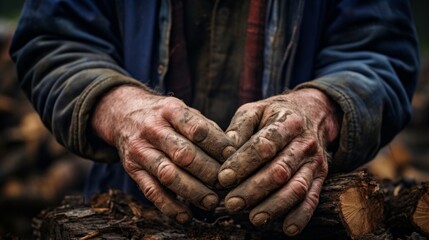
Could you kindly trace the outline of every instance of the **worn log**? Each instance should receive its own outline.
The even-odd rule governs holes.
[[[74,196],[66,197],[62,205],[55,209],[42,212],[33,222],[34,236],[37,239],[78,239],[82,240],[89,239],[178,239],[246,239],[246,232],[227,220],[220,221],[213,224],[209,224],[196,220],[187,225],[183,226],[176,223],[153,208],[141,205],[131,196],[115,190],[110,190],[109,193],[96,196],[93,200],[90,206],[84,205],[83,200],[81,196]]]
[[[398,184],[390,191],[386,195],[386,224],[391,230],[394,235],[399,237],[410,234],[414,232],[420,233],[422,235],[429,236],[429,182],[424,182],[424,183],[412,186],[408,186],[411,184]]]
[[[336,175],[328,178],[323,186],[319,204],[310,223],[301,235],[302,239],[358,239],[379,229],[383,223],[383,194],[377,182],[365,171],[358,171],[358,172]]]
[[[281,231],[281,221],[274,223],[267,228],[257,229],[251,226],[246,216],[223,216],[210,223],[194,219],[190,224],[183,226],[176,223],[153,208],[141,205],[130,196],[119,192],[111,190],[108,194],[102,194],[95,197],[90,205],[84,205],[80,197],[67,197],[61,206],[55,209],[45,211],[34,221],[35,237],[39,239],[89,239],[93,238],[110,239],[256,239],[284,239],[285,235]],[[336,175],[326,180],[321,196],[319,205],[309,225],[298,238],[309,239],[356,239],[373,232],[380,227],[383,217],[383,197],[376,182],[364,171],[352,173]]]

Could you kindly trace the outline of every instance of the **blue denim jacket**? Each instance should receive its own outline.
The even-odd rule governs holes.
[[[368,161],[403,128],[410,118],[411,110],[410,101],[415,88],[418,64],[418,53],[416,35],[407,0],[320,0],[316,1],[270,0],[266,27],[266,47],[264,56],[263,93],[264,97],[280,93],[287,88],[317,88],[331,97],[342,108],[343,114],[339,144],[330,167],[330,171],[346,171],[351,170]],[[60,143],[81,156],[105,163],[95,164],[89,180],[88,193],[114,186],[139,196],[138,189],[121,168],[117,152],[94,135],[88,123],[91,111],[102,95],[114,87],[124,84],[129,84],[163,91],[163,81],[168,65],[168,46],[171,16],[169,0],[109,0],[103,1],[81,0],[28,0],[25,4],[11,48],[11,54],[17,65],[20,84],[45,123]]]

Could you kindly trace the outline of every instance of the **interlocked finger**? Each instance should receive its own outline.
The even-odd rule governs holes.
[[[217,181],[217,175],[220,168],[220,164],[209,156],[187,139],[170,128],[162,128],[155,131],[146,131],[153,137],[151,143],[155,145],[160,150],[166,154],[173,163],[181,167],[200,180],[207,185],[214,186]]]
[[[192,214],[189,210],[184,204],[180,202],[173,196],[165,191],[158,181],[144,170],[139,170],[130,174],[133,179],[139,186],[146,198],[150,201],[164,214],[169,217],[174,219],[178,222],[183,224],[189,222],[192,218]]]
[[[265,201],[258,205],[251,211],[249,216],[252,223],[256,226],[261,226],[285,214],[296,205],[300,203],[304,199],[308,192],[313,180],[314,175],[316,171],[310,162],[301,167],[288,183],[268,198]]]
[[[231,191],[227,196],[225,202],[226,208],[231,212],[236,212],[255,205],[261,201],[275,190],[284,185],[295,173],[302,165],[308,163],[312,156],[317,150],[318,147],[316,141],[305,139],[297,139],[297,138],[278,154],[276,158],[253,176],[248,179]]]
[[[229,187],[239,183],[245,178],[251,174],[262,165],[276,156],[278,152],[284,148],[288,144],[296,137],[302,133],[303,129],[300,118],[295,115],[291,116],[282,123],[274,123],[262,129],[257,133],[226,161],[222,166],[218,177],[221,185],[225,187]]]
[[[249,140],[252,135],[254,134],[258,127],[262,117],[263,107],[262,105],[259,106],[255,104],[246,104],[239,108],[239,109],[233,117],[229,126],[226,131],[226,135],[232,139],[235,147],[241,147],[245,142]]]
[[[310,220],[318,204],[320,194],[325,177],[319,177],[314,180],[310,189],[308,193],[303,202],[290,212],[289,212],[284,220],[283,225],[283,230],[286,234],[290,236],[294,236],[301,232]]]
[[[203,151],[207,153],[218,161],[223,162],[235,152],[235,148],[230,140],[222,130],[207,119],[205,117],[186,107],[173,107],[164,112],[163,117],[173,126],[175,130],[200,147]]]
[[[144,169],[157,179],[160,183],[168,188],[176,194],[188,200],[198,207],[207,210],[213,209],[218,203],[218,198],[216,194],[201,182],[178,167],[168,158],[163,153],[144,143],[138,142],[133,142],[130,154],[130,159],[124,162],[125,169],[131,174],[136,169],[135,164],[139,164]]]

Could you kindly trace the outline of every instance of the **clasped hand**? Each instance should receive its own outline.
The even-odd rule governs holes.
[[[196,206],[205,210],[212,210],[219,204],[219,198],[215,191],[221,188],[231,189],[225,200],[226,207],[232,214],[250,208],[250,220],[255,226],[260,226],[280,217],[284,217],[283,231],[289,235],[295,235],[303,229],[310,219],[318,203],[319,196],[323,182],[328,172],[328,160],[327,147],[336,140],[339,132],[338,117],[335,106],[327,96],[315,89],[302,89],[244,105],[238,109],[225,133],[215,123],[206,118],[196,110],[188,107],[181,101],[175,98],[154,95],[142,89],[130,86],[121,86],[105,95],[97,106],[92,116],[92,125],[96,132],[103,140],[117,148],[126,171],[139,186],[144,194],[160,211],[182,223],[189,221],[193,215],[184,203],[176,199],[175,195],[179,195]]]

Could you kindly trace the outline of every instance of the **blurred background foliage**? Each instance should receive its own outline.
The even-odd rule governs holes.
[[[0,17],[14,21],[15,21],[18,19],[20,12],[22,6],[25,1],[23,0],[0,0]]]
[[[425,0],[411,0],[412,9],[417,31],[419,35],[421,50],[422,55],[426,55],[429,54],[429,1]]]

